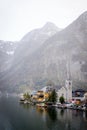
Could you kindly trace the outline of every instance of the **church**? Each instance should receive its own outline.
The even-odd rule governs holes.
[[[66,66],[67,70],[67,78],[65,82],[65,85],[60,88],[57,92],[58,98],[58,102],[59,100],[59,99],[62,95],[64,98],[66,103],[67,102],[71,102],[72,100],[72,82],[71,77],[70,66],[70,62],[67,62]]]
[[[72,81],[69,79],[65,81],[65,86],[62,86],[59,90],[58,88],[57,94],[58,100],[59,102],[59,99],[62,95],[64,98],[66,103],[67,102],[71,102],[72,100]]]

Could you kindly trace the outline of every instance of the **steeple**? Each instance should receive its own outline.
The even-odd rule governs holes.
[[[71,75],[70,66],[70,60],[68,60],[66,64],[67,77],[67,80],[70,80],[71,79]]]
[[[72,100],[72,82],[71,78],[70,65],[70,60],[67,60],[66,69],[67,73],[67,77],[65,82],[66,94],[66,101],[69,102]]]
[[[70,60],[67,60],[66,68],[67,72],[67,74],[66,84],[66,88],[68,88],[69,90],[70,86],[72,86],[71,76],[70,67]]]

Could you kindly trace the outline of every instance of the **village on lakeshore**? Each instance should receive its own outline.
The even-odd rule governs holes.
[[[28,92],[23,94],[20,99],[20,103],[27,104],[32,104],[37,106],[38,107],[47,107],[45,108],[49,107],[52,108],[50,107],[55,107],[64,109],[67,108],[79,110],[87,111],[87,90],[79,89],[78,89],[74,91],[72,89],[72,80],[69,79],[65,81],[65,86],[63,86],[59,88],[59,86],[57,89],[57,86],[54,86],[50,84],[46,86],[39,90],[35,91],[31,92],[33,93],[28,93]]]

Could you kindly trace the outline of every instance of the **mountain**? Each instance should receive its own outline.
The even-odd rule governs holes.
[[[54,24],[50,22],[47,22],[42,28],[36,29],[26,34],[21,40],[22,41],[26,42],[25,41],[31,42],[29,41],[35,41],[39,40],[40,42],[44,42],[47,38],[53,35],[57,32],[61,30],[60,28],[59,28]]]
[[[15,51],[13,59],[12,65],[9,70],[4,73],[2,77],[2,80],[0,80],[1,88],[3,90],[18,91],[22,91],[30,89],[37,89],[43,87],[49,81],[53,82],[56,85],[64,85],[67,78],[71,78],[73,83],[73,89],[80,88],[87,89],[87,38],[87,12],[84,12],[83,14],[79,16],[76,20],[67,27],[66,28],[59,31],[55,29],[57,31],[53,31],[53,25],[54,24],[51,24],[47,23],[43,28],[34,30],[26,35],[22,38],[19,45]],[[51,32],[52,29],[52,34]]]
[[[24,62],[24,60],[22,60],[27,58],[34,53],[37,49],[41,47],[46,40],[55,34],[59,31],[62,30],[57,27],[57,26],[50,22],[49,22],[45,24],[42,28],[36,29],[26,34],[19,42],[20,43],[16,50],[14,54],[14,61],[13,65],[15,65],[15,60],[16,62],[16,64],[20,64],[20,62]]]
[[[15,82],[15,77],[14,76],[18,73],[20,73],[20,69],[22,69],[22,66],[27,58],[29,59],[29,56],[33,54],[33,52],[35,52],[45,41],[46,40],[57,32],[61,30],[61,28],[60,30],[57,26],[50,22],[49,22],[45,24],[42,28],[36,29],[28,33],[18,42],[20,44],[17,44],[17,46],[14,51],[14,55],[12,57],[12,63],[9,65],[11,65],[10,69],[6,71],[7,72],[0,74],[4,76],[1,76],[1,87],[3,91],[4,87],[2,86],[13,86],[13,85],[13,84],[17,84],[17,82]],[[23,79],[21,77],[17,79],[19,85],[19,80]],[[21,76],[22,76],[26,73],[24,72]],[[11,85],[8,84],[12,83]],[[14,79],[10,79],[12,78],[14,78]],[[11,88],[12,90],[14,89],[12,88]],[[11,82],[9,81],[10,80],[11,80]],[[16,86],[18,85],[14,85],[15,86]],[[10,77],[11,76],[13,77]],[[13,80],[13,82],[12,81]]]
[[[3,72],[10,68],[13,55],[14,55],[14,51],[15,51],[18,44],[17,42],[6,41],[0,40],[0,72]]]
[[[87,87],[87,65],[87,25],[87,12],[85,12],[77,19],[71,24],[66,28],[57,33],[45,41],[42,47],[32,56],[31,57],[32,60],[29,61],[29,68],[31,69],[29,72],[30,75],[32,75],[33,83],[35,83],[36,86],[44,82],[44,83],[50,80],[57,84],[61,84],[64,85],[67,78],[67,71],[71,71],[69,72],[73,82],[73,89],[80,88],[80,87],[86,89]],[[67,67],[68,65],[68,69]]]
[[[68,27],[57,33],[46,41],[44,44],[44,46],[37,52],[40,52],[40,58],[38,62],[40,65],[44,65],[44,71],[42,77],[44,77],[44,73],[46,78],[50,77],[49,78],[49,79],[57,83],[62,84],[60,83],[64,84],[67,75],[67,71],[71,71],[70,72],[70,73],[73,83],[73,88],[76,88],[81,87],[85,88],[85,87],[87,83],[87,57],[86,59],[87,55],[87,12],[85,12],[77,19],[71,24]],[[39,69],[40,71],[40,67],[39,65]],[[68,70],[67,70],[67,66],[68,66]],[[37,70],[37,65],[36,68]]]

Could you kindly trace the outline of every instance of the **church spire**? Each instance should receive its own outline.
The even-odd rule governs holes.
[[[67,80],[70,80],[71,79],[71,75],[70,66],[70,60],[67,60],[66,66],[67,76]]]

